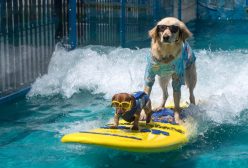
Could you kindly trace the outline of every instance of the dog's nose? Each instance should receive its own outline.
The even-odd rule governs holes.
[[[163,40],[164,42],[168,42],[169,40],[169,36],[163,36]]]
[[[119,109],[117,110],[117,114],[123,114],[125,112],[123,110]]]

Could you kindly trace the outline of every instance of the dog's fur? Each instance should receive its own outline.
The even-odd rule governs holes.
[[[135,105],[136,101],[133,95],[126,93],[119,93],[117,94],[116,94],[112,97],[112,101],[120,101],[118,102],[129,101],[127,102],[131,101],[131,104],[133,108]],[[151,107],[151,103],[150,99],[149,99],[143,108],[144,111],[147,117],[146,118],[146,123],[149,123],[151,119],[152,112]],[[119,108],[116,108],[116,110],[114,118],[114,125],[110,128],[117,128],[119,124],[119,119],[121,117],[117,114],[122,114],[126,113],[126,112]],[[135,118],[133,122],[133,126],[130,128],[133,130],[137,130],[139,129],[138,124],[140,119],[140,115],[142,108],[139,112],[139,110],[136,111],[134,116]]]
[[[184,23],[177,19],[172,17],[167,17],[158,22],[154,28],[149,31],[149,35],[152,39],[151,44],[151,55],[157,60],[161,60],[161,62],[166,64],[170,62],[180,56],[181,56],[183,42],[193,34],[189,30]],[[190,98],[190,103],[195,104],[195,99],[193,91],[196,85],[197,78],[196,73],[196,67],[194,62],[192,65],[185,70],[185,81],[189,89]],[[157,109],[164,107],[168,96],[167,86],[171,77],[172,77],[172,80],[179,80],[178,75],[174,74],[170,77],[159,77],[159,83],[163,93],[163,99],[160,105]],[[174,102],[175,106],[175,110],[179,113],[181,109],[180,106],[181,91],[177,92],[173,90]],[[179,27],[179,31],[172,33],[168,27],[162,32],[158,32],[157,25],[174,25]],[[149,95],[150,95],[152,87],[145,86],[144,91]]]

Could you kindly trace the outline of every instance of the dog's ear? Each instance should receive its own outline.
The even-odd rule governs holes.
[[[183,22],[180,22],[179,27],[180,27],[180,31],[179,34],[182,41],[185,42],[186,39],[192,36],[192,34]]]
[[[112,101],[116,100],[117,94],[115,94],[114,96],[113,94]]]
[[[133,106],[135,103],[136,99],[133,97],[135,96],[129,95],[129,99],[131,100]]]
[[[158,35],[157,26],[155,26],[155,27],[151,29],[148,33],[150,37],[154,40],[155,43],[158,38],[160,36]]]

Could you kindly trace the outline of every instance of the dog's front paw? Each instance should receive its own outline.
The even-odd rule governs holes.
[[[133,126],[132,125],[131,130],[139,130],[138,126]]]
[[[184,123],[186,121],[182,120],[181,116],[180,118],[180,113],[177,111],[175,111],[174,116],[175,122],[180,125]]]
[[[175,112],[174,114],[174,118],[176,123],[179,124],[180,120],[180,116],[178,112]]]
[[[151,122],[152,114],[148,114],[146,120],[146,124],[149,124]]]
[[[146,120],[146,118],[147,118],[145,113],[142,109],[142,112],[141,112],[139,120],[142,121]]]

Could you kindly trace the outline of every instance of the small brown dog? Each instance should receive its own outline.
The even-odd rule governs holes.
[[[117,128],[119,124],[119,119],[120,117],[126,121],[129,122],[133,122],[133,126],[130,128],[133,130],[137,130],[139,129],[138,125],[140,118],[140,114],[143,108],[144,112],[145,110],[146,118],[146,123],[149,123],[151,119],[152,112],[151,107],[151,102],[148,95],[144,92],[140,91],[138,92],[133,93],[135,94],[121,93],[115,94],[112,98],[112,104],[111,104],[116,110],[114,120],[114,125],[110,128]]]

